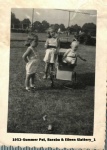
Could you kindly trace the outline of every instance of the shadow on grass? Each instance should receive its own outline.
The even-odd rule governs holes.
[[[77,81],[72,84],[73,83],[69,81],[65,81],[57,80],[55,78],[54,83],[54,87],[53,88],[49,88],[51,87],[51,83],[50,86],[46,87],[42,87],[37,89],[40,90],[45,90],[43,89],[47,90],[58,89],[62,90],[66,88],[75,89],[84,89],[88,86],[94,86],[95,84],[95,73],[86,73],[82,74],[77,74]]]
[[[76,82],[66,81],[62,80],[54,79],[54,87],[51,87],[51,83],[50,79],[46,80],[43,80],[43,78],[40,82],[38,79],[35,83],[36,89],[30,92],[41,91],[42,91],[51,90],[49,91],[54,90],[63,90],[67,89],[67,90],[71,89],[69,90],[73,89],[71,90],[76,89],[74,90],[78,89],[77,90],[81,89],[79,90],[83,89],[83,90],[87,87],[92,86],[92,88],[95,84],[95,73],[86,73],[82,74],[77,74],[77,78]],[[26,92],[26,90],[22,88],[21,90],[24,92]]]
[[[87,73],[83,74],[77,74],[77,83],[74,84],[74,88],[77,89],[83,89],[87,87],[88,86],[94,86],[95,84],[95,73]]]

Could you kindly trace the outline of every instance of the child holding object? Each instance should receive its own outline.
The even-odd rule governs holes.
[[[53,71],[54,67],[54,65],[57,53],[59,46],[59,40],[56,36],[55,34],[55,30],[54,27],[50,27],[48,30],[49,37],[47,39],[45,45],[46,51],[44,59],[45,65],[45,74],[43,78],[46,79],[47,79],[48,73],[50,68],[50,72]]]
[[[35,79],[35,74],[38,66],[38,62],[39,62],[37,49],[34,48],[37,47],[38,43],[38,36],[36,36],[35,39],[27,49],[25,53],[23,54],[22,58],[25,60],[26,64],[26,73],[25,86],[27,91],[30,91],[31,89],[35,89],[34,81]]]
[[[63,62],[66,63],[70,64],[71,65],[75,66],[77,62],[77,58],[78,56],[81,60],[85,61],[87,61],[83,58],[78,54],[77,55],[77,51],[79,43],[78,42],[74,40],[71,44],[71,48],[66,51],[63,56]]]

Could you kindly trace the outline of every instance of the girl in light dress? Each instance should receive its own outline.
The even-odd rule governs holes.
[[[48,30],[49,36],[46,41],[45,45],[46,51],[44,59],[45,65],[45,73],[43,78],[46,79],[47,79],[49,70],[50,70],[51,73],[54,69],[54,66],[56,58],[57,53],[59,48],[59,40],[55,33],[55,28],[54,27],[50,27]]]
[[[26,64],[26,73],[25,86],[27,91],[30,91],[31,89],[35,89],[34,80],[35,82],[35,75],[38,65],[39,61],[37,49],[34,49],[37,47],[38,43],[38,37],[36,34],[35,39],[36,40],[32,41],[31,45],[27,48],[26,52],[23,54],[22,58],[25,60]]]

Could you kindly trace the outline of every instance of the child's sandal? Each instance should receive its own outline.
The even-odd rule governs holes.
[[[44,74],[43,79],[47,79],[47,76],[45,75]]]
[[[31,91],[30,87],[29,89],[26,89],[26,91],[30,92]]]
[[[32,89],[36,89],[36,87],[34,86],[32,87],[30,88]]]

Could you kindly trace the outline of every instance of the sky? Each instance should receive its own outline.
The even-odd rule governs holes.
[[[69,12],[55,9],[36,9],[35,7],[34,12],[34,17],[33,22],[38,21],[43,22],[41,21],[46,20],[48,23],[53,24],[57,23],[58,24],[64,24],[66,28],[67,26],[68,28]],[[79,12],[88,13],[90,14],[88,14],[76,13],[75,10],[70,10],[75,12],[70,12],[70,24],[69,26],[77,24],[82,27],[84,23],[92,23],[96,24],[96,18],[97,12],[94,10],[78,10]],[[32,17],[33,7],[32,9],[30,8],[15,8],[10,10],[15,14],[16,18],[17,18],[21,21],[26,18],[29,18],[32,23]]]

